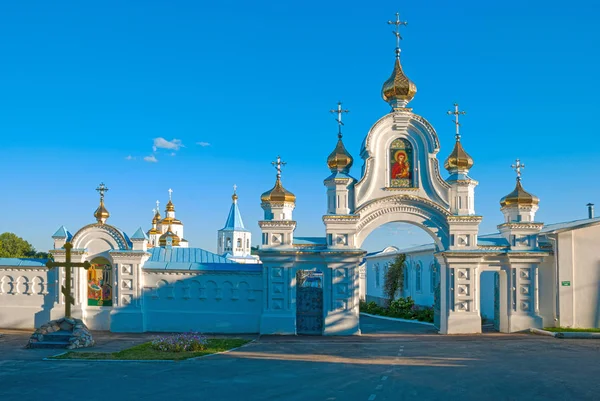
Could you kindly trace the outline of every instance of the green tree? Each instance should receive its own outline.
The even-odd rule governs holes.
[[[395,298],[396,294],[398,290],[403,288],[404,282],[404,273],[406,258],[406,254],[398,254],[392,263],[390,263],[384,277],[384,293],[388,299],[388,303],[391,303]]]
[[[13,233],[6,232],[0,235],[0,257],[14,258],[25,257],[36,257],[36,251],[30,243]]]

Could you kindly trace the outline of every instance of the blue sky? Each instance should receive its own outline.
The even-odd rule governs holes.
[[[0,4],[0,169],[2,176],[0,232],[12,231],[32,242],[40,251],[51,247],[51,234],[63,223],[73,232],[91,221],[99,199],[94,189],[102,180],[110,189],[106,198],[111,223],[131,234],[140,226],[148,230],[156,198],[166,203],[169,187],[174,189],[173,200],[191,246],[216,249],[216,232],[226,221],[232,185],[237,183],[243,220],[259,242],[260,194],[272,186],[275,173],[270,164],[279,153],[286,162],[283,184],[297,195],[297,235],[324,235],[321,216],[326,206],[323,180],[329,174],[325,160],[335,145],[337,128],[329,111],[340,99],[351,112],[345,119],[345,144],[356,160],[353,175],[360,176],[359,147],[370,126],[390,109],[380,96],[381,85],[392,71],[395,42],[387,22],[397,10],[409,24],[403,31],[403,67],[419,89],[411,107],[434,125],[441,140],[440,161],[453,149],[453,125],[445,113],[456,100],[468,113],[462,123],[463,144],[476,162],[470,174],[481,183],[476,190],[476,212],[484,216],[481,233],[493,232],[502,220],[498,200],[514,188],[514,175],[509,166],[517,156],[525,162],[524,187],[541,198],[538,221],[555,222],[587,217],[585,203],[600,203],[596,117],[600,90],[598,56],[593,49],[600,43],[599,6],[590,1],[453,1],[403,2],[391,1],[365,2],[167,1],[97,1],[23,1]],[[392,225],[372,233],[364,245],[372,250],[390,244],[389,233],[398,232],[391,243],[402,246],[430,240],[421,230]],[[158,137],[177,146],[152,149]]]

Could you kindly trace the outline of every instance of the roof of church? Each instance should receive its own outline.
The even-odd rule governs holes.
[[[546,225],[542,228],[541,233],[544,234],[548,234],[555,233],[559,231],[566,231],[568,230],[582,228],[600,223],[600,217],[576,220],[574,221],[558,223]]]
[[[21,258],[0,258],[0,266],[23,267],[45,267],[47,259],[22,258]]]
[[[231,206],[227,220],[222,230],[248,231],[244,226],[240,212],[236,201],[234,201]]]
[[[293,240],[293,245],[326,245],[326,237],[294,237]]]
[[[141,240],[146,239],[147,241],[148,237],[147,236],[141,227],[139,227],[135,233],[134,233],[130,239],[135,240]]]
[[[68,242],[72,237],[72,234],[68,231],[64,225],[62,225],[52,236],[52,238],[66,238]]]
[[[230,261],[224,257],[205,250],[200,248],[168,248],[156,247],[148,250],[151,255],[149,260],[143,266],[144,269],[160,270],[200,270],[223,271],[262,271],[262,265],[258,264],[241,264]]]

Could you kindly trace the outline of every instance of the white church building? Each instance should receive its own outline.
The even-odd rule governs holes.
[[[517,160],[515,188],[499,201],[504,220],[498,222],[498,233],[481,235],[478,227],[483,218],[476,213],[476,180],[469,175],[475,162],[462,146],[458,120],[462,113],[455,104],[456,129],[454,146],[445,159],[443,173],[439,163],[440,143],[438,134],[428,121],[408,106],[418,90],[404,72],[400,58],[399,30],[392,75],[383,83],[382,96],[391,110],[375,122],[365,136],[361,149],[362,168],[357,179],[350,172],[355,161],[343,144],[341,118],[345,111],[338,105],[338,138],[333,151],[326,160],[324,230],[313,237],[296,237],[295,204],[310,208],[283,186],[281,157],[274,163],[277,169],[273,187],[261,195],[260,204],[265,216],[258,222],[261,232],[259,260],[251,254],[251,239],[239,213],[236,193],[224,227],[217,234],[218,254],[189,246],[184,237],[182,221],[177,220],[170,194],[164,218],[156,211],[149,232],[139,228],[131,237],[109,223],[102,186],[100,204],[95,214],[96,221],[77,230],[73,235],[63,226],[55,234],[52,255],[56,262],[65,261],[65,242],[72,244],[73,262],[91,262],[92,269],[73,268],[73,316],[82,318],[91,329],[125,332],[162,331],[194,331],[228,333],[360,335],[359,299],[381,299],[382,273],[396,252],[408,254],[407,286],[402,294],[413,296],[418,304],[434,306],[435,324],[441,334],[481,333],[481,315],[491,315],[497,331],[509,333],[548,326],[600,327],[600,219],[592,218],[568,223],[547,225],[535,219],[540,200],[525,190],[521,176],[522,164]],[[59,290],[64,283],[64,268],[48,270],[43,260],[19,259],[0,259],[0,327],[31,328],[64,315],[65,298]],[[406,250],[389,249],[369,255],[361,248],[369,233],[389,222],[403,222],[417,226],[429,234],[433,243]]]

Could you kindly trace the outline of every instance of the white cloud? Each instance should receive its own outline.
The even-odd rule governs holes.
[[[210,146],[210,143],[206,142],[197,142],[196,144],[202,147],[206,147]]]
[[[154,155],[152,155],[144,157],[144,161],[154,163],[158,162],[158,161]]]
[[[129,154],[126,158],[125,156],[125,160],[136,160],[136,157],[134,157],[130,155]]]
[[[169,141],[161,137],[159,137],[154,139],[153,150],[155,151],[158,149],[167,149],[176,151],[183,147],[182,141],[178,139],[174,139],[171,141]]]
[[[169,155],[171,156],[175,156],[176,154],[177,153],[173,152]]]

